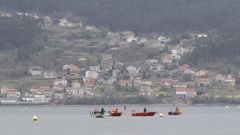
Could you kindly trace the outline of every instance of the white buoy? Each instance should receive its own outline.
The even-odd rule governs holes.
[[[159,117],[164,117],[164,114],[162,113],[158,114],[161,116]]]
[[[230,107],[228,106],[224,107],[227,109]]]
[[[33,115],[32,120],[34,121],[38,121],[38,116],[37,115]]]

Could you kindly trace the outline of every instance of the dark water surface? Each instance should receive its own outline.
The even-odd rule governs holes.
[[[169,107],[164,107],[160,105],[147,107],[148,110],[161,112],[165,113],[164,117],[159,117],[159,114],[153,117],[145,118],[147,117],[140,117],[136,118],[130,116],[131,110],[138,110],[142,112],[143,106],[128,106],[122,117],[116,118],[107,117],[102,119],[97,119],[90,117],[89,112],[94,106],[31,106],[27,107],[23,106],[0,106],[0,135],[240,135],[240,107],[236,106],[227,109],[223,106],[191,106],[181,107],[183,114],[180,116],[167,116],[166,113],[170,110]],[[32,115],[38,115],[40,119],[36,122],[32,121]],[[120,110],[123,110],[123,106],[118,106]],[[110,109],[110,106],[105,106],[106,109]]]

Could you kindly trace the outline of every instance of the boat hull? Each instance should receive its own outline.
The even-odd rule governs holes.
[[[110,113],[110,116],[116,117],[120,117],[122,114],[122,112],[116,112],[114,113]]]
[[[96,118],[104,118],[104,114],[100,112],[90,112],[90,115]]]
[[[181,115],[181,112],[168,112],[168,115]]]
[[[155,112],[139,112],[135,113],[132,113],[132,116],[153,116],[157,113]]]

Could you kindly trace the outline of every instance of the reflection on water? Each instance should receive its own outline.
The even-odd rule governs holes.
[[[123,111],[123,116],[119,118],[113,118],[109,117],[101,119],[96,119],[89,116],[89,110],[93,110],[94,106],[27,106],[29,107],[21,106],[10,106],[8,107],[4,106],[0,107],[0,129],[1,135],[71,135],[79,134],[88,135],[132,135],[136,134],[141,135],[157,134],[168,135],[201,135],[205,134],[212,135],[239,135],[240,132],[239,127],[240,115],[240,110],[239,106],[231,107],[227,109],[223,106],[213,107],[204,106],[198,107],[191,106],[185,107],[181,107],[182,115],[180,116],[168,116],[167,113],[170,109],[169,107],[164,107],[157,105],[146,108],[150,111],[156,111],[160,113],[164,113],[164,117],[160,117],[158,114],[153,117],[146,118],[142,117],[131,117],[131,110],[142,111],[144,106],[127,106],[126,111],[124,111],[124,106],[118,106],[121,111]],[[38,116],[38,121],[33,122],[32,118],[33,114]],[[110,110],[111,106],[105,106],[105,110]]]

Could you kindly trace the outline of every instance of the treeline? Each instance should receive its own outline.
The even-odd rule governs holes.
[[[225,32],[231,32],[239,30],[238,25],[240,21],[240,1],[234,0],[170,0],[96,0],[24,0],[0,0],[0,8],[10,10],[28,12],[35,12],[53,15],[54,14],[62,14],[70,12],[78,16],[83,16],[89,18],[89,22],[96,25],[105,26],[113,30],[132,30],[141,33],[156,32],[163,33],[193,31],[206,31],[216,29],[222,30]]]
[[[15,54],[17,58],[27,57],[29,56],[24,56],[27,54],[25,53],[30,54],[31,50],[33,52],[43,47],[43,45],[36,42],[36,38],[41,34],[41,30],[39,26],[39,22],[31,17],[23,16],[16,16],[12,17],[1,17],[0,22],[0,46],[1,50],[14,50],[16,54]]]
[[[231,34],[227,34],[215,33],[217,34],[213,35],[207,39],[196,43],[196,48],[192,53],[187,55],[182,59],[182,63],[187,63],[195,67],[204,67],[215,68],[221,70],[221,68],[223,68],[227,65],[233,65],[239,67],[240,65],[240,60],[239,62],[240,56],[240,38],[236,35],[240,35],[238,34],[235,35]]]

